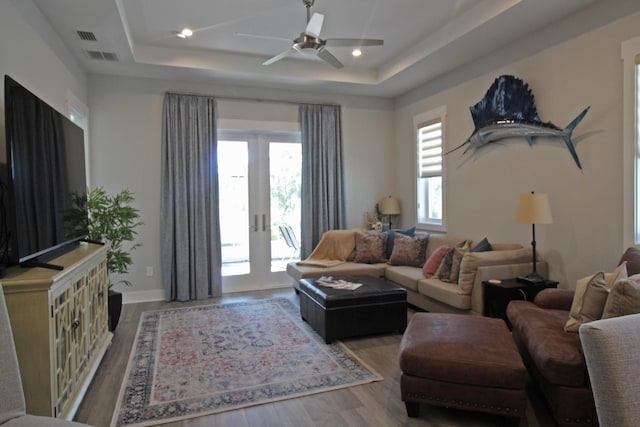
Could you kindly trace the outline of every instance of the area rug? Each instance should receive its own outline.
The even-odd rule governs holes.
[[[339,341],[329,345],[300,318],[299,309],[288,298],[271,299],[145,312],[142,314],[111,426],[151,426],[281,400],[383,380],[380,376],[366,366]]]

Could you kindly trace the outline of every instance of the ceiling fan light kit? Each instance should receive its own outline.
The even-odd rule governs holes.
[[[337,69],[343,68],[343,64],[332,54],[326,48],[326,46],[347,47],[378,46],[383,45],[383,40],[373,39],[352,39],[346,38],[324,39],[320,38],[320,34],[324,20],[324,15],[319,13],[315,13],[311,16],[310,7],[314,5],[315,0],[302,0],[305,7],[306,7],[307,25],[305,29],[293,42],[292,46],[288,49],[273,57],[264,62],[263,65],[270,65],[294,53],[301,53],[307,56],[316,56]],[[362,53],[360,49],[356,49],[361,53],[357,55],[354,50],[353,56],[360,56]]]

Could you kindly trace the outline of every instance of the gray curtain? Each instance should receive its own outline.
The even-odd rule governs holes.
[[[312,105],[307,104],[299,106],[299,116],[302,146],[302,171],[301,244],[300,255],[302,260],[308,256],[319,241],[324,232],[333,229],[341,229],[345,226],[342,144],[341,111],[340,106],[328,105]]]
[[[162,131],[161,236],[162,277],[167,301],[185,301],[220,296],[222,292],[220,234],[218,207],[219,196],[218,190],[216,121],[216,103],[214,97],[167,93],[164,98]]]

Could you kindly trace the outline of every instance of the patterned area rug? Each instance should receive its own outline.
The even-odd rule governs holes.
[[[274,299],[145,312],[141,317],[136,337],[112,422],[112,426],[150,426],[190,418],[382,380],[380,376],[366,367],[339,341],[329,345],[301,319],[298,308],[289,299]]]

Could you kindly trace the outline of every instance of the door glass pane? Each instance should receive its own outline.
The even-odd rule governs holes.
[[[286,269],[286,264],[291,261],[299,260],[299,246],[301,207],[301,143],[270,142],[269,148],[270,194],[271,242],[271,271],[282,271]]]
[[[248,194],[248,143],[244,141],[218,141],[219,206],[222,266],[222,276],[246,274],[250,273]]]

